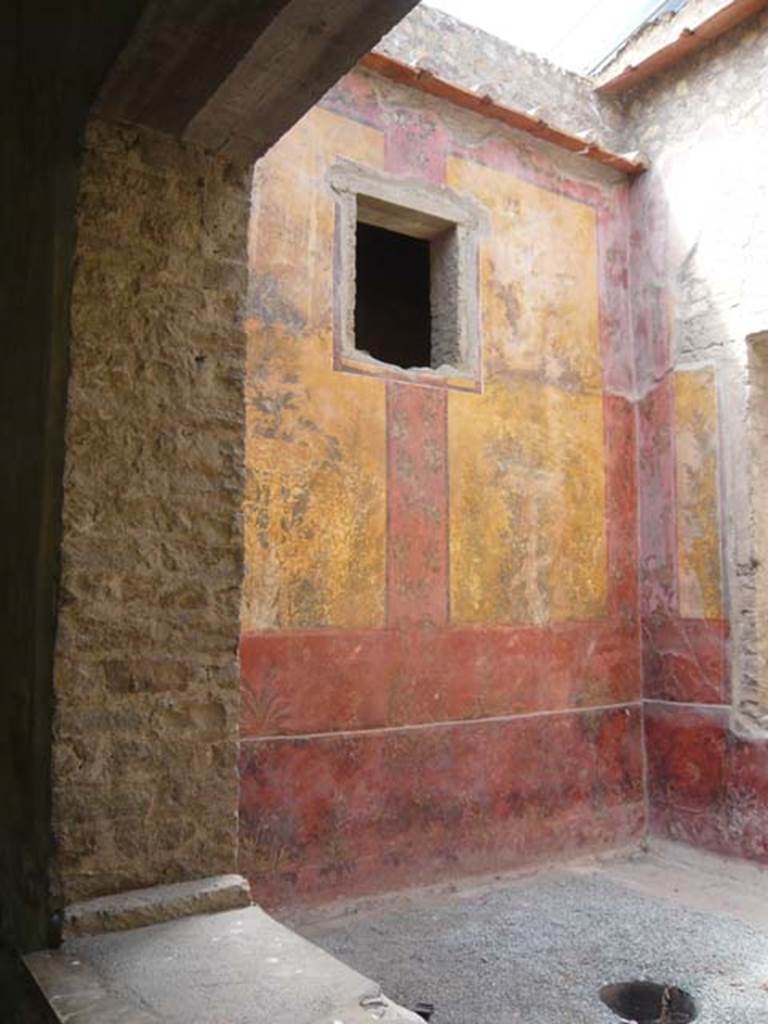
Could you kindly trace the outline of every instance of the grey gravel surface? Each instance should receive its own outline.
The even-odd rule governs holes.
[[[615,1024],[619,1021],[597,998],[602,984],[644,977],[681,986],[697,998],[700,1024],[768,1024],[768,932],[732,917],[692,909],[670,900],[649,896],[598,875],[553,872],[531,878],[500,882],[473,889],[415,894],[315,916],[290,915],[291,926],[363,974],[376,979],[391,998],[412,1009],[421,999],[436,1004],[432,1024]]]

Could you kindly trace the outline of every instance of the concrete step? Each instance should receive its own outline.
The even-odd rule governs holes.
[[[223,1024],[421,1024],[419,1017],[386,999],[378,985],[288,929],[259,908],[254,906],[210,914],[200,914],[142,928],[69,938],[59,950],[33,953],[24,961],[62,1024]]]

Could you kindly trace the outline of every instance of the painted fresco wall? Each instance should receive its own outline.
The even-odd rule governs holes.
[[[768,118],[766,52],[768,44],[768,14],[762,14],[636,95],[628,109],[638,144],[651,156],[652,171],[632,187],[632,278],[639,414],[640,573],[651,829],[655,833],[718,851],[768,862],[768,746],[753,697],[754,681],[762,675],[759,603],[762,567],[750,551],[750,530],[764,503],[753,506],[750,491],[750,381],[748,336],[768,327],[765,281],[768,193],[765,165]]]
[[[251,227],[247,383],[246,573],[242,614],[241,869],[253,881],[255,898],[265,904],[380,889],[455,873],[503,869],[530,859],[632,842],[644,829],[641,733],[634,407],[627,295],[628,194],[624,182],[409,90],[358,71],[348,77],[257,165]],[[348,372],[334,366],[335,212],[328,171],[339,157],[393,176],[443,187],[484,210],[478,279],[483,371],[482,388],[466,392],[439,378]],[[703,555],[694,543],[688,553],[692,578]]]

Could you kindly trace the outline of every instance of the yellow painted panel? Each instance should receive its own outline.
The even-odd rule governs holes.
[[[449,394],[450,546],[452,620],[471,623],[545,622],[594,618],[605,614],[607,581],[606,564],[604,438],[596,266],[596,223],[593,209],[520,181],[505,173],[455,158],[449,162],[449,185],[472,194],[490,211],[490,226],[480,245],[480,301],[485,385],[483,395]]]
[[[513,371],[566,388],[599,390],[602,386],[597,267],[597,223],[594,208],[518,179],[507,173],[455,157],[448,160],[448,185],[472,195],[490,212],[490,226],[480,245],[480,284],[481,318],[485,363],[488,373]]]
[[[246,422],[245,569],[242,612],[242,629],[381,626],[384,622],[385,599],[386,507],[385,386],[380,380],[334,372],[332,315],[334,230],[333,197],[326,180],[327,170],[339,154],[379,168],[383,160],[383,141],[380,132],[316,108],[308,115],[265,157],[257,172],[250,236],[251,288],[249,298]]]
[[[711,368],[676,372],[674,379],[675,407],[676,484],[680,612],[684,617],[717,618],[722,614],[717,472],[717,408],[714,372]]]
[[[256,165],[249,233],[249,312],[272,323],[279,322],[294,330],[315,328],[324,329],[332,324],[334,198],[326,181],[329,168],[340,156],[378,169],[384,161],[384,140],[381,131],[315,107],[291,129]]]
[[[602,396],[570,393],[524,381],[491,379],[483,396],[450,393],[449,402],[450,513],[451,535],[451,604],[453,621],[476,623],[534,623],[593,618],[604,614],[606,591],[606,551],[604,526],[603,417]]]

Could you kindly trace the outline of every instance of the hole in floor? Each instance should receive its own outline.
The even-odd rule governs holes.
[[[434,1004],[424,1001],[419,1001],[414,1008],[414,1013],[424,1021],[430,1021],[435,1009]]]
[[[600,990],[599,995],[602,1002],[624,1021],[636,1024],[687,1024],[696,1019],[698,1011],[695,1001],[687,992],[673,985],[665,985],[649,981],[636,981],[605,985]]]

